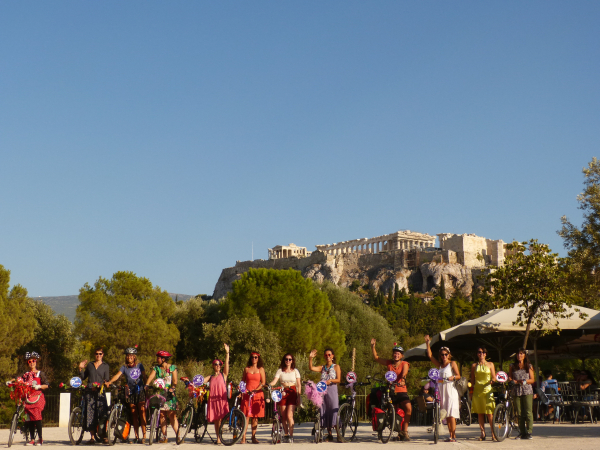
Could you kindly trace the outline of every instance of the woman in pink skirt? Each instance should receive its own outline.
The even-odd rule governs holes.
[[[207,415],[207,422],[214,422],[215,432],[217,436],[217,443],[220,443],[219,433],[218,433],[221,421],[229,412],[229,408],[227,396],[227,388],[226,381],[229,370],[229,345],[223,344],[226,351],[224,367],[222,361],[218,359],[213,360],[212,364],[214,373],[209,379],[210,387]]]

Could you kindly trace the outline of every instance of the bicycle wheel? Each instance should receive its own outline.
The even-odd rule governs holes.
[[[314,424],[314,442],[318,444],[322,441],[321,419],[320,411],[317,411],[316,418]]]
[[[461,421],[464,425],[469,426],[470,426],[471,422],[471,412],[470,407],[468,401],[464,400],[461,403],[460,413]]]
[[[505,438],[509,436],[511,427],[506,408],[505,404],[498,404],[494,411],[492,425],[492,431],[494,435],[499,442],[503,441]]]
[[[508,431],[508,436],[506,437],[510,437],[512,430],[519,430],[519,418],[517,414],[516,409],[512,403],[513,402],[511,402],[508,407],[507,416],[509,420],[510,425],[510,429]]]
[[[357,430],[358,422],[356,412],[349,403],[346,403],[341,406],[338,413],[338,429],[343,443],[344,442],[349,442],[353,440],[355,436]]]
[[[160,419],[160,409],[155,408],[151,416],[150,421],[149,445],[152,445],[154,441],[158,442],[159,438],[158,439],[158,434],[160,431],[159,421]]]
[[[433,421],[432,428],[433,434],[434,444],[437,444],[439,439],[440,414],[440,410],[439,403],[436,402],[433,411]]]
[[[16,434],[18,421],[19,420],[20,406],[18,406],[16,411],[15,412],[11,421],[10,434],[9,433],[8,443],[8,447],[11,447],[15,434]],[[27,435],[25,438],[27,439]]]
[[[378,437],[380,441],[384,444],[388,442],[392,436],[395,424],[395,412],[392,404],[388,404],[385,409],[384,418],[383,429],[378,432]]]
[[[245,415],[238,409],[234,409],[222,421],[219,430],[219,434],[221,441],[224,445],[229,446],[234,444],[241,440],[245,427],[246,419]]]
[[[178,446],[184,441],[187,434],[191,428],[193,421],[194,415],[194,411],[192,406],[188,406],[184,411],[179,421],[179,425],[176,436],[176,442]]]
[[[68,434],[70,441],[72,445],[79,445],[83,438],[84,433],[83,424],[83,413],[80,407],[75,407],[72,412],[69,419],[68,430]]]
[[[272,423],[272,429],[271,434],[272,444],[276,444],[281,442],[280,429],[280,423],[278,419],[279,418],[274,418],[273,422]]]
[[[117,408],[113,408],[110,414],[107,425],[107,436],[108,442],[110,446],[114,445],[117,439],[116,432],[115,434],[117,424],[118,416],[118,412]]]

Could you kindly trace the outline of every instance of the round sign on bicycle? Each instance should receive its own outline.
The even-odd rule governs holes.
[[[81,378],[77,377],[72,377],[74,378],[71,378],[69,383],[72,388],[77,388],[81,387],[82,383],[82,382]]]
[[[397,379],[397,374],[393,371],[389,371],[385,373],[385,378],[388,382],[392,383],[396,381]]]
[[[322,381],[320,381],[320,382],[316,384],[316,389],[318,393],[322,393],[326,392],[327,388],[327,386],[326,382]]]
[[[357,377],[356,373],[351,371],[352,372],[348,372],[346,376],[346,381],[349,383],[356,383],[357,379]]]
[[[282,399],[282,394],[281,390],[273,390],[271,394],[271,396],[272,400],[276,403],[280,402]]]
[[[247,389],[247,387],[246,382],[242,381],[240,381],[238,388],[239,392],[244,393],[246,393]]]
[[[440,378],[439,375],[439,370],[434,368],[433,368],[429,370],[428,374],[428,378],[432,380],[436,381]]]
[[[164,380],[161,378],[157,378],[153,383],[155,387],[160,389],[164,389],[166,385]]]
[[[199,387],[203,385],[205,380],[204,381],[204,377],[201,375],[195,375],[192,379],[192,383],[195,387]]]
[[[508,380],[508,376],[505,371],[500,371],[496,373],[496,381],[502,383],[506,382]]]

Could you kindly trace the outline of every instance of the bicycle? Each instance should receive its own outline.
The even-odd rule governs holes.
[[[283,434],[283,427],[277,406],[277,404],[282,400],[283,396],[283,388],[277,388],[267,385],[264,389],[268,391],[268,397],[266,400],[267,403],[273,400],[273,418],[271,434],[271,439],[273,444],[281,443]]]
[[[176,443],[179,445],[184,442],[186,436],[193,428],[195,431],[195,438],[196,442],[201,442],[207,430],[208,424],[206,420],[206,402],[204,401],[206,392],[206,388],[204,384],[204,379],[201,375],[197,375],[191,381],[184,376],[180,380],[184,382],[189,392],[190,397],[179,421],[179,426],[176,437]]]
[[[96,395],[102,393],[102,389],[97,386],[87,387],[82,384],[82,380],[78,377],[72,377],[69,382],[70,387],[65,388],[75,394],[80,396],[79,405],[74,407],[71,412],[68,425],[68,433],[69,439],[72,445],[79,445],[83,438],[85,432],[84,427],[84,412],[87,406],[86,396],[83,394],[90,391]],[[103,431],[99,425],[99,432]]]
[[[385,373],[385,379],[379,379],[374,377],[373,380],[380,383],[384,383],[384,385],[380,386],[381,396],[380,404],[381,408],[377,408],[373,404],[372,409],[372,413],[376,418],[377,429],[375,430],[375,421],[373,422],[374,430],[378,432],[378,440],[385,444],[388,443],[392,436],[395,426],[396,414],[392,402],[392,396],[390,391],[398,385],[397,381],[397,374],[391,370]]]
[[[470,403],[468,397],[468,391],[460,399],[460,408],[459,412],[460,416],[459,419],[462,424],[469,426],[472,422],[472,417]]]
[[[496,383],[493,384],[501,388],[498,398],[498,403],[493,413],[492,430],[496,439],[500,442],[509,437],[513,429],[518,430],[518,418],[516,409],[513,403],[512,388],[515,384],[513,381],[507,382],[508,376],[503,372],[496,373]]]
[[[233,391],[238,388],[233,382],[229,382],[229,387],[230,391],[234,397],[234,401],[227,416],[225,416],[221,422],[218,433],[221,441],[225,446],[230,446],[240,441],[244,432],[246,424],[246,417],[239,408],[240,394],[244,392],[239,390],[234,395]]]
[[[433,420],[431,431],[433,434],[434,445],[438,443],[441,423],[447,415],[447,411],[440,408],[440,397],[438,385],[438,381],[443,378],[440,378],[438,369],[430,369],[426,378],[422,379],[430,384],[433,384],[434,393]]]
[[[168,391],[166,399],[161,393],[164,389],[164,382],[162,388],[158,383],[155,388],[157,391],[146,400],[146,409],[148,412],[149,419],[147,425],[147,430],[149,430],[149,445],[151,445],[155,442],[160,442],[165,437],[162,432],[162,429],[160,425],[160,419],[161,409],[173,394]],[[159,380],[158,378],[155,383]]]
[[[18,429],[22,434],[24,436],[25,442],[29,442],[29,438],[34,439],[34,436],[29,436],[29,430],[26,428],[24,418],[24,402],[29,394],[31,394],[33,390],[30,385],[19,379],[13,383],[7,383],[7,386],[12,388],[11,397],[16,403],[16,410],[11,421],[10,431],[8,441],[8,447],[11,447],[15,435]]]
[[[356,386],[366,386],[371,384],[370,375],[366,378],[370,381],[359,383],[357,381],[355,372],[349,372],[346,377],[348,383],[344,387],[351,389],[351,394],[345,403],[341,405],[338,412],[337,425],[342,442],[349,442],[354,440],[358,425],[358,421],[356,409]]]
[[[322,404],[324,395],[327,389],[327,384],[323,381],[316,384],[312,381],[304,381],[303,383],[306,387],[305,392],[308,398],[317,408],[312,433],[315,443],[319,443],[323,442],[323,433],[321,425],[321,413],[320,408]]]
[[[118,438],[124,442],[128,440],[128,436],[130,431],[129,421],[127,421],[121,427],[119,422],[124,410],[126,416],[128,416],[128,412],[126,404],[126,390],[127,386],[118,386],[112,388],[116,395],[114,396],[115,400],[112,404],[107,425],[107,437],[109,445],[113,446]]]

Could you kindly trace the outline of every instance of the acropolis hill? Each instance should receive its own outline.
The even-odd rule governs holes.
[[[310,278],[317,282],[327,280],[347,288],[357,279],[363,286],[387,292],[396,282],[400,289],[412,287],[413,291],[428,292],[439,287],[443,278],[448,295],[458,288],[468,298],[482,273],[490,266],[499,266],[503,264],[506,252],[505,243],[501,240],[491,240],[471,234],[436,234],[440,247],[435,247],[436,237],[428,234],[402,230],[390,234],[323,245],[316,245],[316,251],[310,252],[294,244],[275,246],[269,250],[269,260],[238,261],[234,267],[223,269],[214,291],[214,298],[218,299],[226,295],[231,289],[232,283],[250,268],[296,269],[306,278]]]

